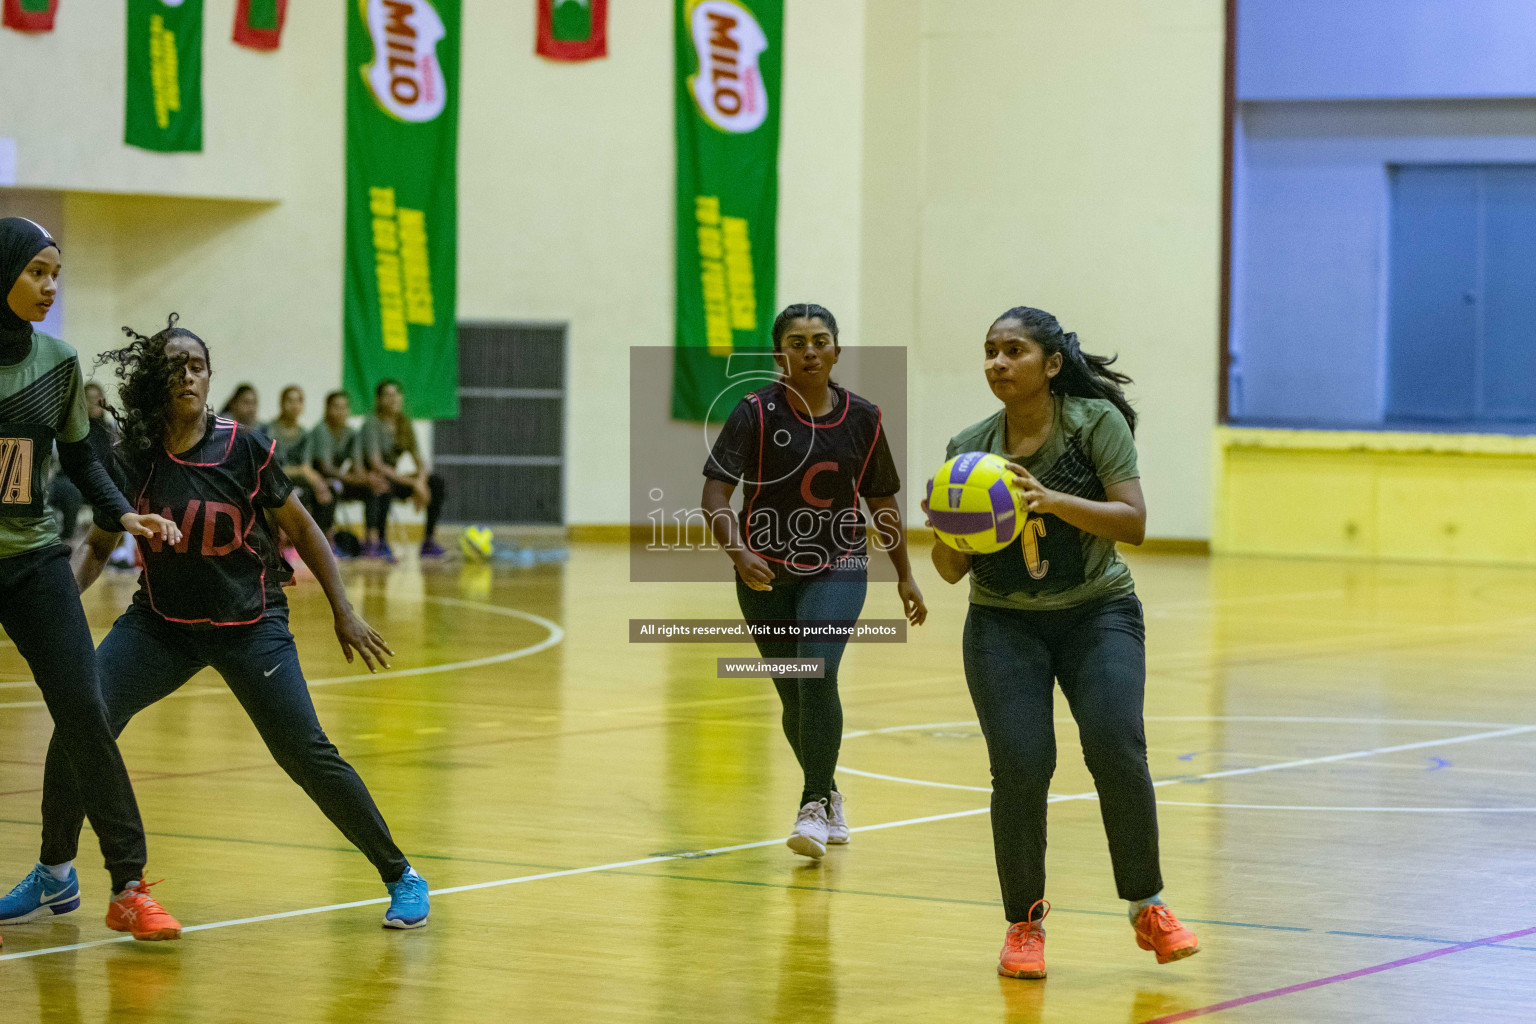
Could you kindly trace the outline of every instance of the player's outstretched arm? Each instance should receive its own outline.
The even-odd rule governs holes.
[[[93,524],[89,535],[77,546],[72,555],[72,568],[79,592],[83,593],[95,582],[117,545],[121,534],[107,532]]]
[[[336,560],[324,535],[303,505],[295,490],[273,514],[277,524],[291,541],[300,557],[319,581],[332,608],[337,638],[349,663],[354,660],[354,651],[362,657],[370,672],[389,667],[388,660],[395,653],[383,638],[356,613],[347,597]]]
[[[179,528],[170,520],[157,515],[135,513],[86,440],[70,442],[59,441],[58,448],[61,467],[96,513],[106,513],[101,521],[117,521],[128,534],[149,538],[158,537],[163,543],[178,544],[181,539]]]

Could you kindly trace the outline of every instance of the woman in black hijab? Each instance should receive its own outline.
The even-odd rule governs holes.
[[[177,525],[157,515],[138,515],[118,491],[87,440],[89,424],[78,357],[72,348],[32,326],[45,318],[56,297],[61,255],[57,243],[41,226],[22,218],[0,218],[0,361],[0,624],[30,668],[53,720],[57,741],[64,744],[112,877],[113,900],[107,924],[142,939],[179,937],[180,925],[144,932],[138,923],[167,916],[148,894],[143,879],[146,854],[144,833],[129,780],[110,728],[96,679],[93,643],[70,566],[69,549],[62,545],[45,501],[47,457],[57,441],[61,466],[92,506],[96,521],[113,529],[174,543],[181,539]],[[18,889],[29,886],[26,913],[18,912],[17,892],[0,901],[0,923],[47,917],[79,907],[78,882],[72,864],[40,866]]]

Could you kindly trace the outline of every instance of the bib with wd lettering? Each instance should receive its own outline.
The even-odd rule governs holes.
[[[275,443],[247,430],[228,418],[210,416],[204,438],[189,450],[175,454],[160,450],[146,472],[129,470],[129,495],[140,514],[157,514],[177,522],[183,537],[176,546],[155,539],[137,539],[145,566],[134,601],[170,622],[201,627],[244,625],[259,621],[270,607],[283,604],[282,587],[293,575],[281,557],[265,511],[282,506],[294,486],[274,456]]]

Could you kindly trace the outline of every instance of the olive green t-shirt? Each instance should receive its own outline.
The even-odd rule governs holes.
[[[1029,515],[1020,536],[1000,552],[971,556],[971,603],[1024,610],[1058,610],[1135,593],[1132,577],[1113,540],[1088,534],[1053,515]],[[1051,432],[1035,454],[1022,458],[1008,457],[1005,448],[1005,413],[1004,409],[956,434],[948,444],[946,460],[970,451],[988,452],[1009,458],[1029,471],[1045,488],[1103,502],[1106,487],[1139,477],[1133,435],[1121,412],[1108,400],[1058,396]]]
[[[328,466],[330,470],[341,472],[348,461],[354,461],[358,458],[356,450],[357,434],[352,428],[344,426],[339,433],[334,432],[323,418],[309,433],[305,441],[305,453],[309,462],[319,471]]]
[[[46,475],[54,441],[77,442],[88,437],[89,419],[84,399],[82,378],[76,351],[59,339],[33,330],[31,352],[16,365],[0,365],[0,559],[60,542],[57,526],[46,505]]]
[[[262,428],[268,436],[276,442],[274,460],[282,469],[302,465],[307,461],[305,445],[308,435],[303,427],[296,424],[291,428],[284,426],[279,420],[274,420]]]
[[[409,440],[408,446],[402,447],[394,430],[376,416],[370,415],[364,419],[358,434],[358,442],[361,458],[376,457],[389,466],[394,467],[402,454],[410,453],[413,459],[417,458],[413,434]]]

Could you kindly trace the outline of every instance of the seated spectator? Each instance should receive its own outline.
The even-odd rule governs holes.
[[[298,420],[303,413],[305,397],[302,388],[296,385],[289,385],[283,389],[280,398],[280,413],[277,419],[258,428],[271,440],[273,447],[273,460],[293,482],[306,506],[313,507],[317,502],[314,496],[322,491],[327,501],[331,495],[325,480],[309,466],[305,452],[307,433]]]
[[[118,477],[113,449],[118,437],[115,421],[109,417],[109,411],[102,388],[93,381],[84,385],[84,396],[89,417],[89,432],[86,439],[101,463],[114,477],[120,487],[124,486]],[[84,497],[66,474],[56,472],[49,490],[48,502],[60,515],[60,539],[67,544],[73,539]]]
[[[220,415],[230,418],[249,429],[261,433],[265,433],[259,422],[259,396],[254,386],[249,383],[239,383],[219,411]]]
[[[418,509],[426,509],[425,529],[420,551],[421,557],[436,557],[444,554],[434,536],[444,497],[444,484],[440,476],[429,471],[417,445],[411,420],[405,415],[403,393],[399,381],[384,379],[376,385],[374,414],[365,419],[359,434],[362,457],[369,471],[381,475],[389,485],[371,504],[367,523],[368,541],[364,548],[364,555],[393,560],[386,533],[389,511],[393,500],[410,498]],[[397,470],[400,455],[411,455],[413,472],[405,475]]]
[[[274,459],[301,491],[301,499],[305,494],[314,495],[324,490],[329,495],[329,487],[324,477],[310,466],[307,451],[309,434],[298,421],[305,407],[305,394],[298,385],[290,385],[281,392],[279,418],[260,428],[275,442]]]
[[[352,410],[346,392],[334,391],[326,395],[324,417],[306,436],[304,444],[308,467],[323,484],[301,495],[316,522],[334,543],[335,501],[361,501],[370,509],[378,496],[388,491],[390,482],[381,474],[370,473],[358,451],[357,432],[347,425]]]

